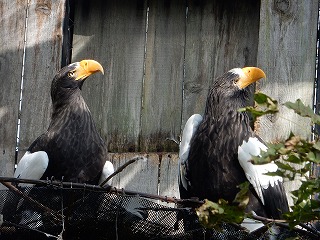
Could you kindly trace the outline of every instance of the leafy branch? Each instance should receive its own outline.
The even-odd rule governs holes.
[[[202,225],[208,228],[213,228],[219,230],[222,223],[226,222],[231,223],[235,223],[240,224],[244,220],[245,216],[244,210],[247,205],[249,201],[249,182],[245,182],[239,186],[240,190],[236,196],[234,201],[235,205],[230,205],[227,201],[223,199],[219,199],[217,203],[210,201],[206,199],[203,205],[196,209],[197,214]]]
[[[268,114],[274,114],[278,112],[278,102],[270,97],[260,92],[259,92],[254,95],[254,100],[256,104],[255,106],[248,106],[244,108],[241,108],[237,111],[241,112],[245,112],[246,111],[251,113],[254,122],[259,117]]]
[[[314,142],[295,135],[292,132],[287,139],[273,144],[268,144],[268,150],[257,157],[253,157],[253,163],[258,164],[263,164],[273,161],[278,167],[277,172],[267,173],[269,175],[280,176],[286,179],[292,180],[297,178],[301,179],[301,185],[299,189],[291,192],[293,197],[294,205],[289,213],[283,215],[291,228],[302,223],[320,220],[320,200],[313,197],[320,193],[320,177],[310,175],[313,164],[320,165],[320,148],[319,135]],[[197,209],[197,213],[204,226],[218,229],[221,222],[227,222],[240,223],[246,217],[251,217],[245,215],[244,210],[248,202],[248,188],[249,184],[240,185],[241,189],[235,200],[238,204],[230,206],[225,200],[219,200],[217,204],[206,200],[204,205]],[[254,97],[256,107],[249,106],[238,110],[241,112],[245,111],[250,112],[254,120],[261,116],[268,114],[273,114],[278,112],[278,105],[277,101],[262,93],[257,93]],[[312,124],[320,125],[320,116],[314,113],[310,107],[304,105],[300,99],[295,102],[286,102],[284,105],[302,117],[310,118]]]

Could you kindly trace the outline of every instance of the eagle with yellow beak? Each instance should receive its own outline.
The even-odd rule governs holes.
[[[266,151],[267,147],[259,137],[252,130],[248,113],[237,111],[247,106],[252,96],[248,86],[260,79],[266,77],[265,73],[257,67],[234,68],[215,79],[209,90],[204,115],[195,114],[188,120],[184,129],[180,145],[179,160],[179,186],[181,198],[188,198],[197,197],[201,199],[208,199],[216,202],[221,198],[232,203],[239,191],[238,185],[246,181],[250,181],[250,197],[247,207],[248,212],[254,211],[258,215],[277,219],[281,218],[283,213],[289,210],[286,196],[281,177],[265,175],[269,172],[276,172],[277,166],[273,162],[262,165],[254,165],[251,161],[253,156],[258,156],[262,151]]]
[[[73,63],[61,69],[55,76],[51,85],[51,91],[52,105],[53,109],[50,124],[46,132],[39,136],[31,145],[20,161],[14,174],[14,177],[28,179],[53,179],[69,182],[96,184],[102,181],[113,172],[113,166],[111,162],[107,161],[107,151],[106,144],[100,136],[96,128],[89,109],[84,99],[81,94],[81,89],[84,82],[89,76],[97,72],[104,73],[103,67],[97,61],[91,60],[81,60],[83,61]]]

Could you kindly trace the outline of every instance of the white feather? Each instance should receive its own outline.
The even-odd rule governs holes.
[[[242,69],[240,68],[234,68],[228,71],[229,72],[233,73],[239,76],[240,78],[244,76],[245,75]]]
[[[39,151],[37,152],[31,153],[27,151],[24,155],[19,162],[15,171],[14,176],[15,178],[39,180],[43,175],[47,168],[49,161],[49,159],[47,153],[43,151]],[[32,186],[35,184],[24,184],[20,183],[19,186]]]
[[[101,176],[100,175],[99,185],[107,178],[113,173],[114,173],[114,168],[113,164],[109,161],[106,161],[103,168]],[[112,178],[106,183],[109,185],[113,184],[112,183]]]
[[[245,218],[241,224],[241,226],[246,228],[250,233],[264,226],[264,224],[260,221],[249,218]]]
[[[188,158],[189,153],[190,149],[190,144],[191,140],[199,125],[202,121],[203,119],[201,115],[199,114],[194,114],[188,119],[186,123],[183,131],[179,149],[179,162],[178,166],[179,170],[179,182],[180,184],[180,180],[184,188],[187,189],[187,182],[185,178],[186,173],[186,169],[185,164]]]
[[[244,140],[242,145],[238,147],[238,158],[239,162],[245,173],[248,180],[253,186],[256,192],[264,205],[264,197],[263,199],[262,189],[267,189],[271,185],[272,187],[279,182],[282,182],[282,178],[279,176],[269,176],[264,174],[269,172],[273,172],[277,171],[277,165],[272,162],[267,164],[255,165],[251,163],[252,156],[259,156],[261,151],[267,151],[267,147],[255,137],[250,137],[246,143]]]

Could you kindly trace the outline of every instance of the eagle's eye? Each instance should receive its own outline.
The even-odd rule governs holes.
[[[234,78],[233,82],[236,86],[239,80],[239,78],[235,79]]]
[[[68,72],[68,74],[67,74],[69,78],[73,78],[74,76],[74,72],[72,71],[73,72]]]

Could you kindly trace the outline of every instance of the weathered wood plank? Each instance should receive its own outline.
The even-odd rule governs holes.
[[[280,105],[288,101],[294,101],[299,98],[306,104],[312,106],[315,71],[315,57],[317,26],[318,1],[311,1],[304,3],[294,0],[283,2],[266,0],[262,1],[260,26],[258,60],[258,65],[265,70],[268,80],[260,82],[259,89],[279,101]],[[281,113],[275,118],[265,117],[261,119],[259,132],[266,140],[271,141],[286,138],[291,131],[305,137],[309,137],[311,128],[308,119],[299,118],[294,112],[283,107],[280,108]]]
[[[166,153],[162,155],[161,156],[160,166],[159,183],[159,195],[180,198],[178,183],[178,160],[179,158],[177,153]]]
[[[263,92],[278,100],[280,105],[288,101],[294,101],[299,98],[306,104],[312,105],[315,70],[315,57],[317,26],[318,6],[318,1],[314,1],[302,2],[297,0],[283,1],[262,0],[261,5],[258,59],[258,65],[266,72],[267,80],[260,83],[259,89]],[[308,119],[304,119],[299,117],[292,111],[280,106],[280,113],[274,117],[262,117],[259,123],[258,133],[265,141],[275,141],[279,139],[284,139],[289,136],[290,131],[304,137],[310,137],[310,123]],[[286,183],[286,188],[289,192],[299,186],[299,181]]]
[[[147,9],[145,0],[106,1],[102,0],[98,1],[83,1],[76,1],[72,62],[86,58],[92,58],[100,62],[105,67],[105,75],[91,77],[99,80],[87,81],[83,89],[83,94],[91,111],[103,138],[108,141],[108,150],[115,152],[138,151],[138,142],[140,130],[141,99],[143,78],[144,56],[145,33]]]
[[[149,14],[146,53],[146,66],[143,97],[143,104],[141,124],[141,149],[147,151],[172,151],[177,150],[177,145],[171,141],[166,141],[166,138],[176,138],[180,135],[181,114],[182,108],[181,104],[182,100],[182,86],[184,66],[185,18],[185,0],[171,1],[149,1]]]
[[[62,38],[62,26],[65,9],[65,1],[31,0],[29,4],[27,32],[26,39],[26,52],[25,69],[22,104],[19,158],[24,154],[24,152],[37,137],[46,130],[49,124],[51,109],[51,105],[50,88],[52,79],[61,66]]]
[[[184,88],[183,111],[182,120],[183,126],[189,117],[194,113],[198,113],[202,114],[204,110],[208,89],[214,78],[235,67],[241,67],[251,65],[256,65],[256,60],[258,43],[259,25],[259,1],[252,0],[240,1],[234,1],[230,0],[226,1],[196,0],[194,1],[189,1],[188,10],[186,32],[185,75]]]
[[[14,168],[17,127],[19,104],[23,51],[26,13],[27,1],[1,1],[0,6],[0,29],[1,35],[0,54],[0,83],[1,87],[0,96],[0,176],[12,176]]]
[[[116,169],[121,166],[128,161],[137,156],[142,156],[146,159],[136,161],[136,162],[130,165],[112,179],[112,185],[118,188],[122,188],[125,190],[130,190],[135,191],[152,194],[158,194],[158,178],[159,158],[158,154],[154,153],[149,154],[133,153],[119,153],[112,154],[112,152],[109,156],[109,160],[114,164],[114,168]]]

